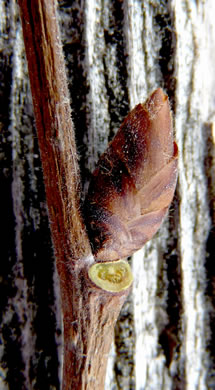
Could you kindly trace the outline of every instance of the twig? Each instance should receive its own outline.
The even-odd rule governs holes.
[[[72,124],[65,68],[56,15],[55,0],[40,0],[36,1],[26,0],[19,0],[27,59],[41,156],[52,235],[60,280],[62,304],[64,316],[64,367],[63,390],[88,389],[103,389],[108,354],[112,339],[113,328],[121,307],[129,291],[124,291],[118,294],[108,293],[94,286],[88,277],[88,269],[94,260],[92,255],[88,238],[79,210],[79,173],[73,128]]]
[[[46,194],[53,237],[57,257],[62,256],[67,259],[76,259],[90,254],[90,247],[79,212],[79,171],[77,159],[74,134],[69,101],[69,96],[65,73],[65,68],[55,11],[55,4],[54,0],[42,1],[35,1],[19,0],[22,16],[23,32],[26,50],[37,129],[46,189]]]

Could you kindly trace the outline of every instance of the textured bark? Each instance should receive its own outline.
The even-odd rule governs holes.
[[[215,34],[213,22],[214,0],[191,2],[180,0],[166,2],[130,0],[116,1],[86,0],[82,2],[60,2],[59,16],[67,66],[72,112],[76,134],[84,194],[97,160],[130,108],[145,100],[149,93],[158,87],[164,88],[170,98],[173,112],[176,138],[179,148],[179,176],[177,192],[168,217],[156,237],[133,257],[134,287],[121,313],[115,331],[115,342],[109,362],[106,389],[164,389],[213,389],[215,385],[214,323],[215,315],[214,284],[214,224],[215,220],[214,201],[215,196],[214,107],[215,96],[214,56]],[[1,356],[0,389],[60,389],[62,347],[59,291],[50,236],[40,162],[18,9],[14,0],[0,0],[1,25],[0,46],[1,102],[0,106],[1,146],[1,218],[3,230],[1,237],[1,335],[0,352]]]

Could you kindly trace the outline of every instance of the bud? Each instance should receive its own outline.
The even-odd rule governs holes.
[[[123,122],[119,130],[104,154],[100,157],[97,167],[94,172],[84,206],[84,215],[90,240],[95,257],[101,261],[112,261],[129,256],[142,247],[158,230],[167,212],[175,191],[177,176],[178,149],[173,137],[172,118],[168,98],[161,89],[157,89],[144,104],[138,104],[128,115]]]

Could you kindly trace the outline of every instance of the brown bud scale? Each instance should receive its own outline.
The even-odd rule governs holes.
[[[101,261],[112,261],[132,255],[134,251],[140,249],[156,233],[166,214],[173,197],[176,185],[177,175],[178,150],[173,138],[172,118],[168,98],[161,89],[157,89],[144,104],[137,105],[128,115],[123,122],[119,130],[105,152],[100,158],[97,167],[94,172],[84,206],[84,213],[89,236],[95,257]]]

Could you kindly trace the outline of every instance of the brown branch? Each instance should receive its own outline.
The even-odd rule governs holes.
[[[74,133],[72,124],[68,90],[65,73],[65,68],[58,28],[56,21],[55,5],[53,0],[45,1],[23,1],[19,1],[22,14],[23,34],[25,43],[36,121],[41,156],[43,168],[49,214],[57,257],[62,256],[73,260],[90,254],[90,247],[79,212],[79,171],[77,161]]]
[[[19,0],[27,59],[41,156],[52,235],[60,280],[62,304],[64,316],[64,370],[63,389],[102,389],[104,384],[106,365],[109,350],[112,338],[113,328],[121,307],[128,293],[128,290],[117,294],[108,293],[97,287],[89,280],[87,271],[93,259],[87,234],[79,210],[79,172],[76,153],[74,133],[72,124],[65,68],[56,16],[55,1],[49,0],[43,1]]]

